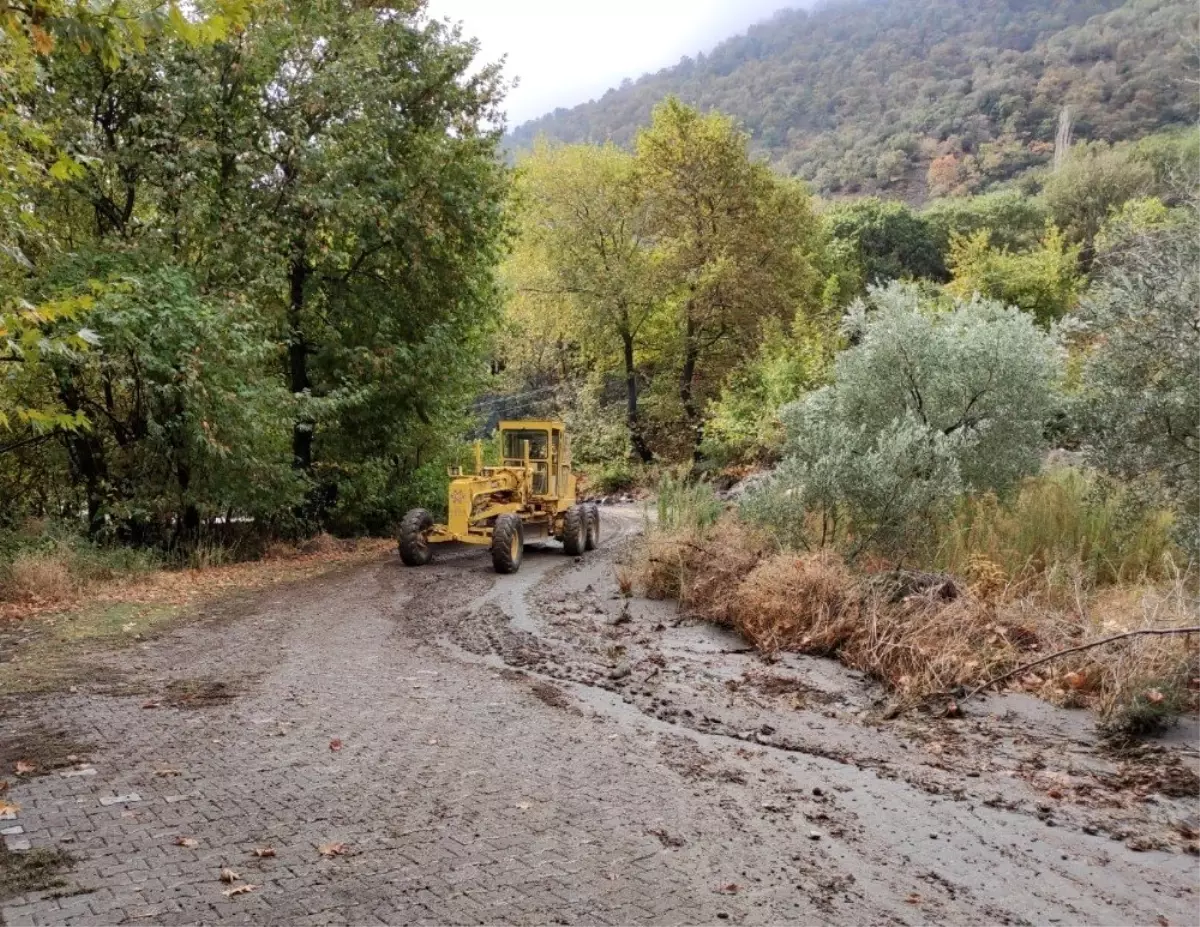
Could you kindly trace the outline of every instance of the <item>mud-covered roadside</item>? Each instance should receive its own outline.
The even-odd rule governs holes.
[[[640,529],[641,515],[632,507],[607,507],[603,550],[578,561],[533,558],[518,576],[499,583],[435,628],[424,628],[453,653],[524,673],[546,703],[592,715],[658,738],[664,762],[686,775],[735,829],[745,808],[783,830],[804,832],[836,861],[832,894],[891,908],[889,883],[896,868],[920,870],[929,889],[901,901],[938,920],[938,897],[955,902],[950,909],[990,922],[1184,922],[1178,916],[1200,903],[1196,856],[1200,853],[1200,760],[1194,722],[1141,746],[1116,749],[1099,738],[1089,712],[1060,709],[1025,695],[1007,694],[977,700],[957,719],[932,718],[920,714],[884,721],[885,693],[869,679],[832,661],[789,654],[766,662],[732,632],[682,619],[668,603],[624,598],[612,567]]]
[[[3,825],[11,892],[0,896],[0,924],[209,923],[920,924],[1188,924],[1198,901],[1196,761],[1186,729],[1135,754],[1113,755],[1096,739],[1089,716],[1010,696],[971,704],[963,719],[883,718],[884,692],[833,661],[788,657],[768,664],[726,631],[682,620],[667,604],[622,599],[613,566],[643,525],[639,510],[606,506],[602,549],[576,560],[552,543],[529,551],[516,576],[496,576],[486,550],[442,550],[426,568],[406,569],[394,554],[368,565],[230,600],[219,609],[188,613],[151,638],[88,651],[90,676],[0,699],[0,760],[10,763]],[[254,888],[231,896],[226,867]]]

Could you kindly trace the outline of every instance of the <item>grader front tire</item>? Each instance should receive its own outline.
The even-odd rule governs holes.
[[[408,566],[413,567],[428,564],[432,557],[432,547],[427,538],[426,533],[433,525],[433,516],[426,510],[418,508],[408,512],[401,521],[398,542],[401,559]]]
[[[518,571],[523,560],[524,542],[523,524],[519,516],[512,514],[504,514],[497,517],[493,530],[491,548],[494,570],[499,574],[512,574]]]

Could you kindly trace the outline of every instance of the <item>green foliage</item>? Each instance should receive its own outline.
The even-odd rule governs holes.
[[[779,453],[785,435],[777,411],[823,381],[830,364],[834,337],[800,319],[789,334],[777,323],[767,326],[756,355],[730,377],[719,398],[710,405],[702,451],[706,459],[717,466],[761,461]]]
[[[1200,178],[1200,126],[1193,125],[1186,128],[1152,134],[1132,144],[1131,156],[1134,161],[1149,166],[1153,174],[1153,190],[1173,206],[1187,201]]]
[[[655,503],[656,529],[665,533],[695,531],[714,525],[724,509],[723,505],[716,497],[711,485],[701,480],[691,480],[684,469],[677,472],[665,471],[661,476],[657,485]]]
[[[1127,201],[1110,213],[1096,234],[1093,244],[1096,252],[1102,255],[1120,248],[1123,242],[1142,234],[1187,220],[1183,210],[1172,210],[1157,197],[1143,197]]]
[[[1163,227],[1142,227],[1113,242],[1099,258],[1098,281],[1083,300],[1079,314],[1093,343],[1083,367],[1077,411],[1090,461],[1097,467],[1151,489],[1156,486],[1177,511],[1181,544],[1191,552],[1200,551],[1200,363],[1200,222],[1192,205],[1185,221]]]
[[[1008,579],[1016,582],[1027,576],[1043,574],[1065,583],[1081,578],[1088,586],[1161,579],[1167,576],[1173,520],[1169,512],[1147,506],[1137,492],[1091,470],[1063,466],[1025,480],[1012,500],[1001,500],[991,493],[964,496],[957,504],[952,518],[937,526],[935,564],[959,576],[970,576],[980,559],[1000,567]]]
[[[859,292],[863,286],[901,279],[925,278],[945,279],[945,266],[934,228],[925,217],[899,202],[870,197],[831,207],[822,216],[826,231],[833,243],[842,243],[842,252],[849,260],[845,273],[853,273],[859,283]]]
[[[651,126],[638,134],[636,141],[637,171],[646,196],[649,229],[655,241],[662,274],[670,282],[672,318],[676,341],[665,348],[675,357],[679,405],[696,453],[702,440],[704,405],[730,370],[753,354],[762,324],[771,319],[791,321],[798,309],[816,311],[824,282],[812,256],[819,245],[818,227],[805,188],[780,178],[749,155],[749,137],[728,117],[718,114],[704,115],[670,97],[655,109]]]
[[[1115,140],[1139,137],[1160,127],[1195,124],[1198,116],[1195,89],[1179,76],[1196,73],[1197,9],[1190,0],[1047,0],[966,4],[953,0],[890,0],[824,4],[813,10],[787,10],[698,56],[610,91],[591,103],[556,111],[515,129],[508,144],[525,149],[540,135],[569,142],[611,139],[629,145],[660,99],[671,94],[695,105],[736,115],[752,135],[756,147],[780,170],[806,178],[821,193],[851,194],[884,190],[903,197],[922,194],[928,166],[938,158],[954,162],[953,189],[968,193],[1050,161],[1060,108],[1070,104],[1077,138]]]
[[[915,287],[895,284],[872,290],[873,311],[860,302],[853,306],[845,324],[853,344],[836,359],[833,383],[789,407],[782,413],[788,436],[783,463],[771,480],[745,501],[746,514],[770,527],[783,544],[807,547],[838,544],[855,554],[875,544],[891,548],[905,541],[918,526],[952,502],[961,489],[1004,491],[1038,468],[1045,446],[1044,427],[1054,408],[1053,388],[1060,372],[1055,344],[1021,312],[977,296],[945,310],[923,298]]]
[[[374,7],[331,0],[220,2],[180,10],[165,5],[122,38],[93,42],[89,30],[124,27],[126,8],[65,7],[21,80],[19,108],[4,86],[4,148],[29,156],[0,178],[0,423],[16,429],[0,448],[0,488],[25,491],[28,512],[87,510],[90,529],[136,540],[195,540],[217,514],[251,517],[266,527],[316,529],[322,520],[345,531],[381,528],[414,494],[406,487],[468,427],[463,413],[483,376],[482,357],[501,305],[494,271],[506,243],[508,172],[496,156],[501,85],[496,67],[475,65],[476,46],[451,27],[424,19],[422,2],[406,4],[384,17]],[[0,45],[0,71],[13,61],[10,43]]]
[[[954,235],[951,240],[949,262],[953,278],[946,288],[953,295],[964,298],[976,293],[1028,312],[1045,326],[1062,317],[1074,307],[1081,284],[1078,270],[1080,247],[1068,245],[1057,228],[1049,227],[1039,245],[1024,251],[1014,252],[1002,247],[992,247],[990,231],[985,228],[968,237]]]
[[[1014,189],[1003,189],[977,196],[949,197],[933,201],[922,210],[921,215],[934,230],[940,251],[948,253],[953,236],[969,237],[985,229],[990,233],[990,243],[996,247],[1016,251],[1031,249],[1039,243],[1046,230],[1048,219],[1044,204],[1039,200]]]
[[[600,462],[600,454],[624,454],[625,443],[642,464],[656,455],[676,459],[694,455],[703,435],[705,410],[727,376],[755,356],[765,327],[823,314],[823,294],[828,285],[820,229],[803,186],[779,177],[750,157],[747,137],[726,116],[706,115],[668,99],[656,110],[652,125],[639,135],[634,155],[610,146],[538,146],[520,165],[518,192],[520,235],[504,275],[509,286],[508,325],[502,349],[506,371],[518,392],[529,386],[567,382],[576,393],[570,418],[581,420],[586,436],[578,448],[582,464]],[[599,425],[600,408],[624,418],[624,438]]]
[[[1148,164],[1135,160],[1127,149],[1110,147],[1102,143],[1074,145],[1066,163],[1048,178],[1042,194],[1055,224],[1066,233],[1070,241],[1090,249],[1093,239],[1111,213],[1128,200],[1148,194],[1154,182],[1154,171]]]

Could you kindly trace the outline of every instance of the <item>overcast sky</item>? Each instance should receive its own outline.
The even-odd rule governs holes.
[[[463,21],[465,33],[481,40],[483,58],[492,62],[507,54],[506,74],[521,81],[506,99],[510,126],[515,126],[559,106],[569,107],[597,97],[626,77],[634,78],[677,62],[682,56],[704,51],[781,8],[812,5],[798,0],[590,0],[429,0],[431,16]]]

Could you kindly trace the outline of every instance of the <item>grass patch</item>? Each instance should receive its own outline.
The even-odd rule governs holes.
[[[0,901],[6,901],[28,893],[66,887],[67,883],[60,875],[72,865],[74,859],[66,852],[57,848],[37,848],[22,852],[10,852],[0,841]]]
[[[1173,516],[1170,512],[1143,504],[1135,492],[1084,468],[1058,467],[1024,481],[1013,500],[1004,504],[992,494],[962,497],[951,520],[937,527],[938,545],[931,559],[938,567],[966,577],[985,563],[1011,583],[1052,583],[1069,589],[1074,585],[1095,586],[1163,579],[1171,574]]]

